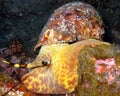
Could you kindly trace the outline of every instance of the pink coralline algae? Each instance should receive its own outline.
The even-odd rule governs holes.
[[[117,87],[118,85],[120,88],[120,81],[119,80],[120,76],[120,72],[119,68],[120,66],[116,65],[115,59],[113,58],[108,58],[104,60],[99,59],[101,60],[96,60],[95,69],[95,73],[98,74],[104,74],[104,78],[106,79],[107,84],[111,84],[115,83]]]
[[[110,70],[112,68],[116,65],[115,62],[114,58],[108,58],[104,60],[100,59],[101,60],[96,60],[95,69],[95,73],[103,73]]]

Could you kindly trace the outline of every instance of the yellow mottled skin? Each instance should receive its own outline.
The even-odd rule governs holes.
[[[30,71],[30,72],[26,74],[22,77],[22,81],[25,85],[28,90],[38,93],[45,94],[62,94],[69,93],[73,92],[78,83],[78,75],[79,75],[77,70],[78,66],[78,55],[80,51],[80,50],[84,48],[84,46],[88,45],[94,47],[94,46],[103,44],[110,45],[109,43],[103,42],[98,40],[90,39],[89,40],[85,40],[72,44],[68,44],[64,43],[48,45],[42,46],[38,56],[37,57],[35,61],[28,65],[30,69],[31,68],[35,68]],[[48,65],[41,67],[36,67],[38,66],[42,66],[42,61],[44,61],[48,62]]]

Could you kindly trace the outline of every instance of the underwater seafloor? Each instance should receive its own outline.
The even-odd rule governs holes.
[[[120,1],[118,0],[0,0],[0,61],[4,59],[9,61],[13,63],[26,63],[26,64],[33,61],[37,54],[33,51],[38,39],[40,33],[43,27],[55,9],[66,3],[76,1],[81,1],[86,2],[94,6],[98,11],[101,15],[104,23],[105,29],[105,33],[103,37],[104,41],[116,44],[119,46],[120,42]],[[21,76],[23,76],[23,75],[30,70],[28,70],[21,68],[15,68],[12,66],[8,64],[8,65],[2,62],[0,62],[0,96],[78,96],[74,94],[76,93],[61,95],[41,95],[33,93],[27,90],[20,80]],[[99,96],[119,96],[120,94],[120,74],[118,69],[114,69],[110,68],[108,73],[106,74],[110,74],[110,75],[103,76],[103,82],[99,87],[102,89],[99,91],[103,91],[103,94],[96,95]],[[94,87],[90,90],[85,90],[82,86],[80,90],[83,90],[80,96],[97,96],[91,93],[94,93],[94,90],[92,90],[98,86],[99,84],[92,79],[96,78],[96,74],[94,77],[90,78],[89,76],[89,72],[84,78],[89,78],[88,82],[89,81],[92,80],[93,84],[97,84],[97,85],[91,85]],[[109,84],[104,83],[106,76],[108,76],[109,81],[107,83]],[[90,86],[87,83],[85,84],[86,88]],[[112,77],[113,72],[115,76],[116,74],[116,78]],[[82,70],[84,71],[86,67],[85,65]],[[91,65],[89,70],[93,70],[92,69]],[[118,85],[117,87],[115,86]]]

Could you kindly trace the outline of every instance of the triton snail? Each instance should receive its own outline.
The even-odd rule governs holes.
[[[116,56],[116,50],[113,45],[110,44],[102,41],[100,41],[104,32],[103,24],[101,18],[96,10],[90,5],[80,2],[72,2],[74,3],[69,3],[55,10],[53,14],[45,26],[40,34],[38,42],[35,48],[41,47],[41,48],[38,55],[34,61],[30,63],[25,65],[25,64],[20,65],[18,64],[14,64],[15,67],[23,67],[31,69],[30,72],[26,73],[21,79],[21,80],[27,89],[33,92],[41,94],[62,94],[71,93],[75,91],[77,92],[79,96],[79,90],[81,86],[81,81],[80,83],[81,78],[85,78],[81,76],[81,69],[82,64],[85,64],[94,66],[97,61],[97,60],[102,59],[104,60],[108,58],[112,58]],[[10,62],[8,62],[3,60],[3,62],[8,63]],[[99,39],[100,40],[95,40],[95,39]]]

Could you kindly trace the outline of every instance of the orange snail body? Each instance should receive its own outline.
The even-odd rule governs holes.
[[[30,72],[24,75],[21,80],[23,82],[27,89],[33,92],[44,94],[63,94],[70,93],[74,91],[78,84],[79,76],[78,70],[80,70],[78,66],[79,66],[79,59],[83,59],[82,58],[78,58],[79,52],[84,49],[85,46],[90,46],[94,51],[94,47],[104,45],[110,47],[108,46],[112,46],[108,43],[97,40],[92,39],[89,39],[81,41],[71,44],[63,43],[58,44],[46,45],[42,46],[38,56],[37,57],[31,64],[28,64],[29,68],[33,68]],[[43,61],[47,63],[46,66],[41,67]],[[88,59],[96,58],[93,61],[97,58],[93,56],[90,56],[92,57]],[[109,51],[106,51],[108,55],[109,57]],[[99,49],[100,53],[102,49]],[[108,50],[106,47],[105,48],[105,50]]]

